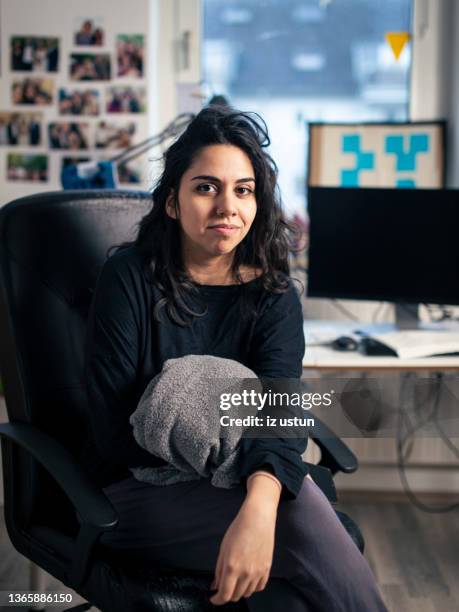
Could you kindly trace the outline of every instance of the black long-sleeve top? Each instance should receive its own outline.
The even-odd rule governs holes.
[[[305,348],[301,305],[297,291],[289,279],[289,289],[281,295],[264,290],[258,278],[242,285],[198,285],[200,303],[190,303],[200,312],[204,301],[208,307],[207,315],[194,319],[190,327],[180,326],[168,316],[165,309],[161,310],[161,322],[155,321],[153,307],[164,294],[152,283],[147,261],[138,248],[132,246],[118,252],[106,261],[99,276],[89,315],[85,374],[92,434],[81,458],[99,483],[104,486],[129,476],[129,467],[164,465],[164,461],[141,448],[134,439],[129,419],[148,383],[161,370],[165,360],[191,354],[207,354],[236,360],[250,368],[260,377],[300,379],[302,370],[302,360]],[[241,443],[241,478],[261,468],[270,470],[283,484],[281,499],[292,499],[296,497],[308,468],[301,458],[308,442],[305,438],[242,438]],[[242,291],[249,291],[256,305],[256,314],[241,317]]]

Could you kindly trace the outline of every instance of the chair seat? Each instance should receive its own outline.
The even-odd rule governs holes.
[[[104,612],[157,612],[203,612],[214,611],[218,609],[209,602],[210,588],[213,577],[212,573],[192,572],[186,570],[170,569],[140,566],[136,568],[123,553],[99,546],[100,554],[87,581],[88,593],[94,593],[92,583],[100,584],[104,583],[108,588],[98,590],[103,599],[96,601],[92,598],[93,603]],[[46,541],[48,546],[52,543],[54,554],[63,559],[70,558],[73,547],[72,539],[47,527],[39,527],[31,528],[31,533],[40,541]],[[359,549],[363,552],[364,540],[356,523],[344,512],[336,511],[337,516]],[[236,603],[230,603],[217,607],[224,612],[247,612],[247,603],[243,600]]]
[[[129,593],[129,599],[135,603],[135,611],[164,612],[214,612],[219,609],[225,612],[247,612],[248,608],[244,600],[235,603],[231,602],[223,606],[214,606],[209,602],[210,592],[210,586],[213,578],[211,574],[199,576],[175,571],[170,573],[166,572],[162,569],[160,574],[153,570],[143,569],[127,574],[124,578],[129,580],[127,586]]]
[[[95,561],[84,583],[78,588],[78,592],[89,600],[103,612],[205,612],[219,609],[223,612],[247,612],[246,602],[229,603],[223,606],[213,606],[209,600],[211,593],[210,586],[213,579],[212,573],[175,569],[135,566],[123,551],[116,551],[99,545]],[[46,542],[47,551],[65,563],[71,558],[74,546],[71,538],[46,526],[35,526],[30,528],[30,533],[36,544]],[[74,588],[62,575],[61,579],[69,588]],[[96,600],[94,593],[98,595]]]

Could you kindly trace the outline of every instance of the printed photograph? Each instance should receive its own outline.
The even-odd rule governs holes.
[[[70,56],[70,79],[74,81],[87,81],[110,80],[111,76],[111,72],[110,55],[107,53],[103,54],[83,53],[72,53]]]
[[[44,155],[9,153],[7,157],[7,180],[14,181],[44,182],[48,181],[48,156]]]
[[[105,33],[102,27],[102,19],[98,18],[76,18],[74,40],[75,46],[104,46]]]
[[[61,88],[59,91],[59,99],[58,106],[60,115],[79,115],[96,116],[100,114],[100,95],[98,91],[89,89],[83,90],[72,90]]]
[[[85,123],[54,122],[49,124],[48,129],[49,143],[50,149],[78,150],[88,149],[90,145],[89,140],[89,125]]]
[[[117,37],[116,49],[117,53],[117,77],[132,77],[139,78],[144,76],[144,35],[139,34],[135,35],[129,35],[119,34]]]
[[[143,113],[146,109],[146,89],[143,87],[110,87],[107,91],[106,113]]]
[[[59,39],[48,37],[34,37],[12,36],[10,40],[11,60],[11,71],[24,71],[57,72],[59,68]]]
[[[132,145],[134,135],[136,131],[136,123],[130,123],[122,126],[106,122],[107,121],[101,121],[96,125],[95,136],[95,147],[101,149],[115,149],[126,148]]]
[[[28,78],[28,77],[21,80],[14,80],[11,87],[11,98],[13,104],[36,105],[48,105],[52,104],[54,95],[54,83],[52,79],[46,78]]]
[[[42,113],[22,113],[0,112],[0,146],[35,146],[41,144],[41,128],[43,117]]]

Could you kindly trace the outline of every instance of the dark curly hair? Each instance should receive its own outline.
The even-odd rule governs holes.
[[[255,191],[257,210],[252,226],[243,240],[236,247],[232,264],[232,271],[238,283],[244,283],[239,270],[240,265],[254,266],[261,269],[260,281],[265,289],[274,293],[282,293],[288,289],[289,256],[297,237],[297,228],[284,219],[277,181],[277,166],[265,149],[270,143],[266,124],[258,114],[238,111],[228,106],[212,105],[203,109],[192,119],[187,128],[168,149],[164,155],[164,169],[154,188],[152,209],[140,221],[138,234],[134,242],[122,244],[121,248],[136,245],[150,262],[152,281],[165,295],[155,306],[154,317],[160,321],[160,310],[165,307],[170,317],[179,325],[188,325],[195,316],[202,316],[206,312],[196,312],[187,302],[187,297],[193,293],[198,294],[197,286],[186,272],[181,251],[181,237],[179,221],[170,217],[166,212],[166,202],[172,191],[178,195],[181,179],[203,147],[219,144],[230,144],[243,150],[251,161],[255,175]],[[180,204],[176,196],[173,203],[178,214]]]

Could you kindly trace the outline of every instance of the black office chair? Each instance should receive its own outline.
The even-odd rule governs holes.
[[[40,194],[19,199],[0,209],[0,366],[10,423],[1,425],[5,497],[5,519],[9,537],[19,552],[90,602],[71,609],[84,610],[93,605],[106,612],[152,610],[160,612],[200,612],[216,608],[209,603],[211,575],[160,567],[139,567],[99,544],[98,539],[104,531],[116,528],[117,516],[109,501],[75,459],[88,427],[83,376],[84,348],[87,316],[93,290],[108,247],[133,237],[136,224],[152,205],[150,194],[121,191],[65,191]],[[311,466],[312,476],[333,501],[335,494],[331,475],[339,470],[350,473],[358,467],[355,457],[343,443],[324,427],[313,434],[323,453],[319,466]],[[340,518],[362,551],[364,541],[354,522],[341,513]],[[244,600],[220,609],[240,611],[248,610]]]

